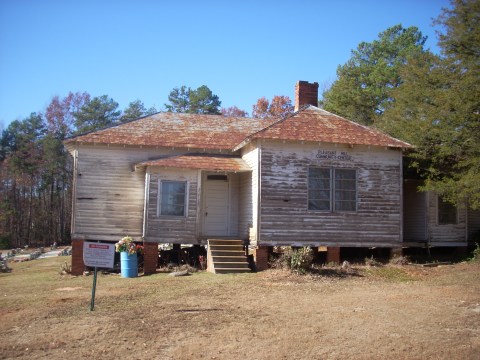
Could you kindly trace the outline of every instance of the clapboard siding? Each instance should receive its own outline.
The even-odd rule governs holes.
[[[74,200],[72,237],[85,239],[118,241],[122,236],[129,235],[141,241],[142,231],[145,172],[133,169],[135,164],[159,153],[140,149],[99,146],[85,146],[77,147],[75,175],[76,179]]]
[[[85,239],[117,241],[125,235],[130,235],[140,242],[144,236],[146,241],[169,243],[195,244],[200,242],[201,236],[200,186],[201,174],[198,170],[150,167],[147,176],[145,168],[135,168],[135,164],[167,155],[180,154],[188,152],[201,152],[205,149],[159,148],[149,148],[95,145],[78,145],[70,150],[75,157],[75,177],[72,237]],[[187,216],[183,218],[161,217],[157,216],[158,183],[160,179],[173,180],[186,180],[188,184],[188,205]],[[251,205],[244,201],[241,194],[245,192],[251,196],[249,173],[232,174],[230,176],[231,196],[230,217],[230,236],[239,236],[240,223],[251,223]],[[220,151],[209,151],[209,153],[223,153]],[[146,190],[148,197],[145,203]]]
[[[401,244],[401,151],[373,147],[369,148],[361,146],[350,148],[342,146],[268,142],[261,145],[261,189],[260,244],[271,245],[383,246],[397,246]],[[308,210],[308,166],[316,166],[334,168],[357,169],[357,212],[329,212]],[[326,156],[321,151],[327,151],[335,156]]]
[[[250,244],[255,245],[257,241],[257,230],[258,208],[258,202],[259,184],[258,180],[259,176],[259,150],[256,144],[248,144],[242,151],[242,158],[252,170],[252,172],[244,175],[241,190],[242,195],[241,206],[241,217],[240,224],[242,231],[246,231],[243,229],[248,229],[248,239],[250,240]]]
[[[147,228],[145,234],[145,241],[167,243],[192,244],[197,244],[197,224],[198,174],[198,170],[178,169],[169,169],[151,168],[149,175],[149,197],[147,215]],[[159,194],[159,180],[187,181],[188,193],[186,216],[182,217],[170,216],[161,216],[157,213],[157,209]]]
[[[462,244],[466,244],[466,208],[457,208],[457,224],[450,224],[442,225],[438,224],[438,208],[437,206],[438,196],[430,191],[427,196],[428,209],[427,213],[428,219],[428,228],[429,242],[431,246],[447,246],[450,244],[455,245]]]
[[[252,225],[253,221],[252,216],[252,172],[246,173],[239,173],[239,188],[240,192],[239,201],[239,220],[238,224],[239,232],[239,238],[244,239],[249,239],[249,230]]]

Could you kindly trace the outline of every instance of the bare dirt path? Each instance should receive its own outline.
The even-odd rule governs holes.
[[[359,268],[347,274],[337,270],[325,272],[328,276],[300,276],[277,270],[271,270],[255,274],[217,275],[198,273],[188,277],[174,278],[161,274],[133,279],[123,279],[116,275],[99,275],[95,312],[88,311],[92,277],[60,276],[58,272],[65,258],[50,258],[28,263],[12,264],[13,273],[0,275],[0,359],[78,359],[82,358],[125,359],[411,359],[478,359],[480,352],[480,263],[467,263],[429,268],[414,266],[390,267],[377,269]]]

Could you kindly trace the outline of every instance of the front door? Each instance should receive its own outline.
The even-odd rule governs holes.
[[[204,234],[207,236],[228,236],[229,224],[228,220],[229,218],[229,184],[227,175],[207,175],[205,183],[205,195],[204,218]]]

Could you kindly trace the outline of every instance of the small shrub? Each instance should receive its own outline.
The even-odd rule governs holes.
[[[279,250],[282,254],[271,262],[271,267],[276,268],[289,269],[297,272],[304,273],[311,268],[314,260],[313,250],[309,247],[305,247],[295,250],[290,247],[281,247]]]
[[[294,251],[292,251],[291,264],[291,269],[297,271],[304,272],[312,267],[313,259],[313,253],[312,249],[307,247],[302,248]]]

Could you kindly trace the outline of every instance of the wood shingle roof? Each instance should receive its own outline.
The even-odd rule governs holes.
[[[73,137],[65,140],[65,144],[82,143],[146,146],[231,150],[239,149],[249,142],[256,139],[335,143],[354,145],[364,145],[400,148],[411,148],[410,144],[394,138],[378,130],[370,128],[348,120],[311,105],[307,105],[295,113],[282,119],[259,119],[235,117],[227,117],[216,115],[186,114],[163,112],[104,129]]]

